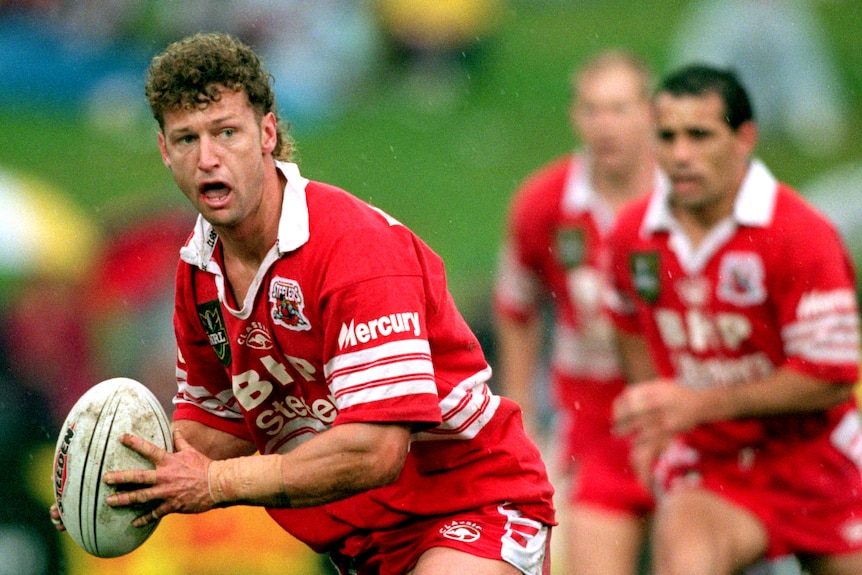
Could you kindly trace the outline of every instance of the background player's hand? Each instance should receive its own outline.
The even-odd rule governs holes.
[[[102,479],[106,484],[131,488],[108,496],[107,503],[111,506],[120,507],[143,504],[153,501],[161,501],[152,511],[137,518],[132,524],[139,527],[146,525],[169,513],[200,513],[215,507],[208,485],[208,467],[211,460],[192,447],[176,429],[173,436],[176,451],[172,453],[138,437],[128,434],[121,436],[121,442],[155,464],[156,469],[138,469],[107,472]]]
[[[687,431],[701,423],[702,407],[700,393],[666,378],[634,384],[624,390],[616,399],[613,406],[613,423],[615,432],[621,435],[637,435],[639,441],[647,443],[661,443],[674,434]]]
[[[52,522],[55,526],[58,531],[65,531],[65,527],[62,521],[58,507],[56,503],[51,505],[49,513],[50,513],[50,518]]]

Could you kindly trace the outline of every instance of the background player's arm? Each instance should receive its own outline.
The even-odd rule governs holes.
[[[499,314],[496,321],[497,341],[497,362],[501,372],[501,394],[518,403],[524,414],[524,424],[531,437],[538,438],[538,416],[535,398],[536,391],[533,387],[533,379],[541,346],[541,320],[535,316],[526,321],[517,321]]]
[[[627,381],[631,383],[652,380],[657,376],[650,354],[648,344],[645,337],[637,333],[628,333],[617,329],[615,334],[617,347],[623,371]]]
[[[627,390],[615,401],[614,412],[617,429],[624,433],[635,431],[643,438],[657,437],[686,431],[703,424],[749,417],[762,417],[772,415],[826,410],[848,400],[853,392],[853,385],[849,382],[836,382],[820,379],[786,367],[780,367],[765,378],[728,386],[717,386],[697,389],[672,381],[660,379],[642,383]]]

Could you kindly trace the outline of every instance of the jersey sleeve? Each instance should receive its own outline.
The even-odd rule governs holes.
[[[339,410],[334,425],[352,422],[401,422],[413,424],[414,429],[428,429],[442,421],[429,324],[442,304],[445,291],[445,276],[441,261],[404,226],[386,215],[371,215],[371,220],[358,232],[339,237],[337,246],[330,250],[321,302],[322,323],[324,327],[323,357],[325,378]]]
[[[194,268],[181,262],[178,272],[175,303],[174,326],[177,343],[177,378],[178,390],[174,400],[175,405],[174,420],[186,419],[192,420],[247,440],[252,440],[237,401],[232,392],[230,379],[212,346],[200,322],[197,298],[193,286]]]
[[[540,281],[535,272],[525,264],[514,238],[510,238],[505,241],[500,252],[497,273],[495,280],[493,299],[494,310],[497,315],[517,322],[526,322],[535,316],[537,303],[541,287]]]
[[[537,314],[544,290],[541,274],[542,263],[550,244],[558,213],[562,192],[570,167],[571,157],[564,157],[544,166],[531,175],[517,190],[510,204],[505,233],[499,256],[493,296],[494,311],[500,316],[515,321],[526,322]]]
[[[776,254],[782,259],[774,261],[773,267],[780,271],[772,279],[771,293],[783,294],[776,303],[787,366],[815,377],[838,382],[855,382],[859,375],[858,369],[860,342],[859,333],[859,316],[852,261],[835,228],[818,214],[790,229],[805,230],[805,233],[786,233],[786,246]]]

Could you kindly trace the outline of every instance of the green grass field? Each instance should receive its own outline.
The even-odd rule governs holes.
[[[575,143],[566,123],[569,69],[588,54],[603,47],[624,46],[642,54],[661,74],[668,59],[668,41],[686,1],[642,2],[611,0],[604,2],[522,1],[508,3],[496,32],[487,39],[467,78],[453,89],[454,98],[446,105],[435,104],[433,92],[418,93],[405,90],[403,78],[383,70],[366,84],[333,120],[295,132],[304,175],[337,184],[386,210],[419,233],[447,261],[453,293],[469,313],[480,313],[491,279],[507,201],[520,179],[541,163],[574,147]],[[155,125],[145,120],[117,131],[96,128],[81,116],[40,111],[0,110],[0,165],[36,174],[73,195],[96,220],[116,222],[125,213],[149,202],[182,202],[159,158],[155,143]],[[828,157],[808,157],[779,137],[761,142],[760,154],[781,178],[797,186],[819,172],[862,158],[862,36],[862,9],[856,1],[816,2],[821,22],[830,30],[830,45],[851,100],[850,145]]]

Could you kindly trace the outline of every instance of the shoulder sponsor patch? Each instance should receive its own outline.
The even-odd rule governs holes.
[[[269,299],[272,304],[271,315],[275,323],[289,329],[297,331],[306,331],[312,328],[304,312],[304,297],[297,281],[276,276],[270,282]]]
[[[226,367],[230,365],[231,361],[231,353],[220,302],[216,299],[197,305],[197,311],[202,325],[207,335],[209,342],[220,361]]]
[[[418,338],[421,334],[420,315],[416,312],[402,312],[382,316],[367,322],[356,322],[353,318],[349,323],[342,323],[338,343],[340,350],[354,346],[360,343],[364,343],[394,334],[405,332],[411,332]]]

